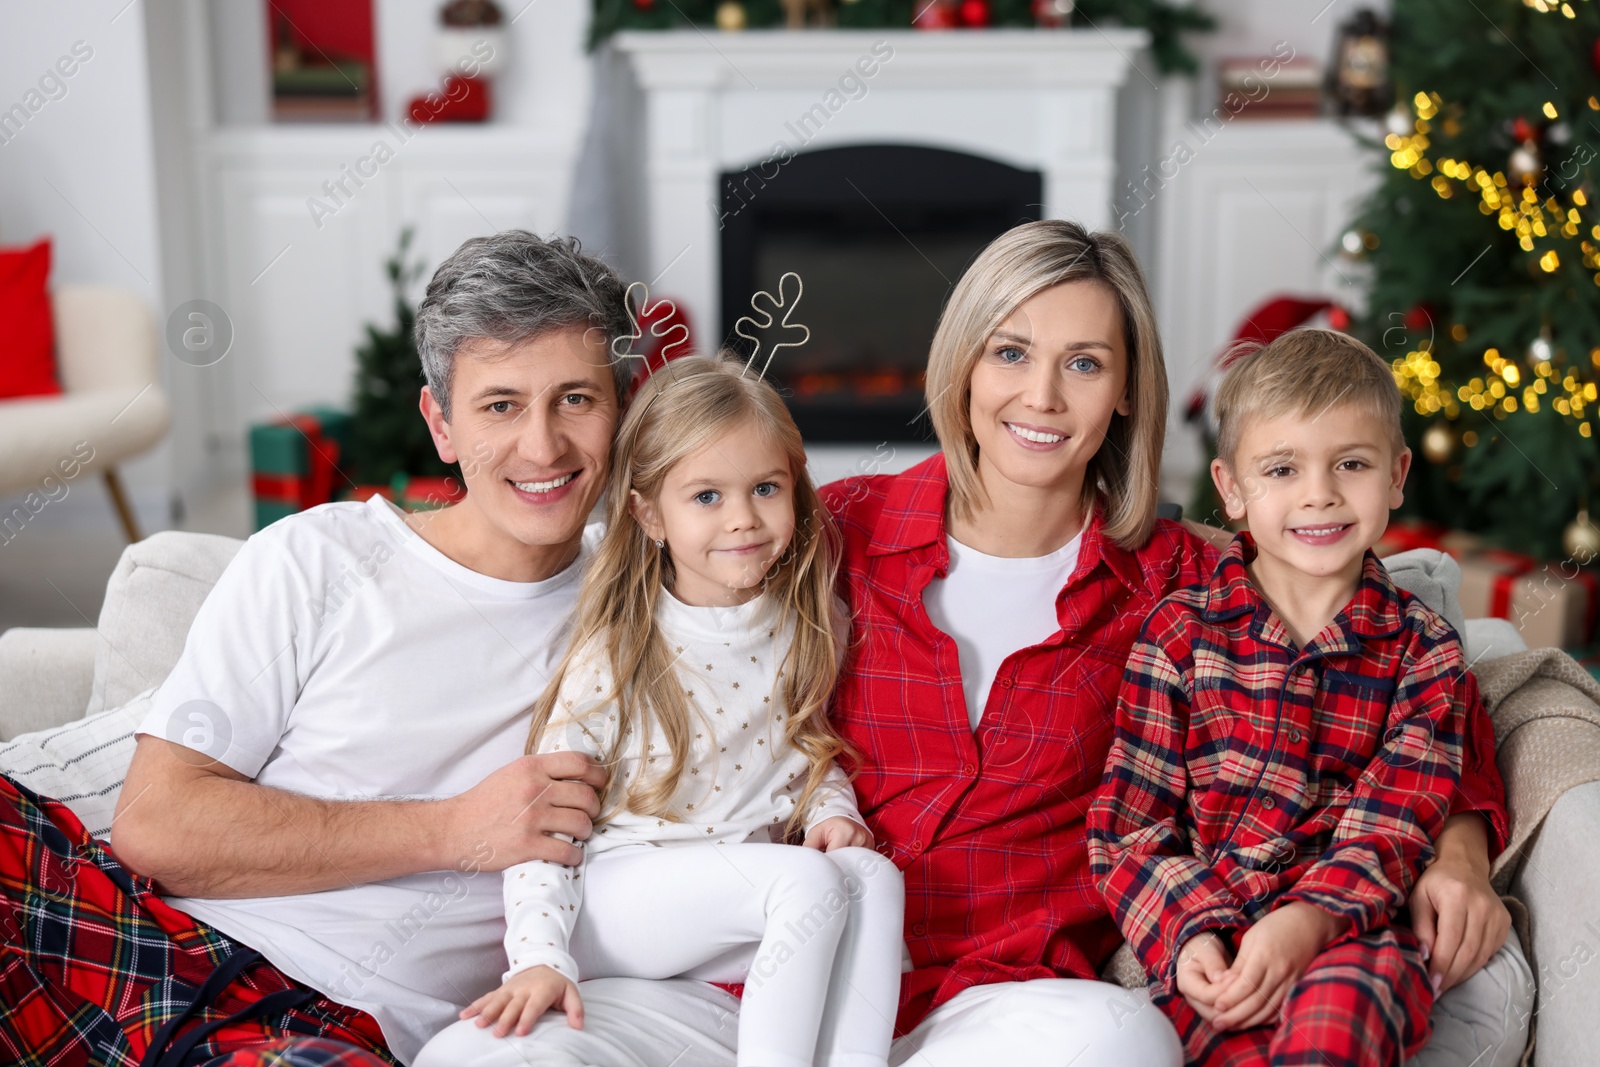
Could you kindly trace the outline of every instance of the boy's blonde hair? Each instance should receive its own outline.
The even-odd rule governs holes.
[[[833,758],[845,751],[826,714],[839,669],[847,621],[835,615],[834,585],[839,564],[840,538],[808,475],[802,437],[777,391],[724,354],[723,358],[684,357],[653,373],[628,405],[615,439],[607,493],[607,528],[581,586],[569,648],[536,704],[526,751],[534,752],[551,721],[561,685],[582,649],[603,648],[616,690],[607,696],[618,708],[614,747],[600,758],[614,772],[625,737],[646,737],[656,725],[667,742],[669,761],[664,772],[637,775],[619,801],[631,812],[678,821],[671,802],[686,772],[697,715],[674,668],[676,658],[659,632],[655,615],[657,601],[674,578],[670,553],[656,547],[629,510],[630,489],[655,504],[672,467],[734,428],[751,422],[785,453],[794,485],[795,525],[792,541],[764,581],[763,592],[795,626],[794,640],[780,666],[778,681],[787,712],[786,740],[809,757],[812,768],[786,832],[797,829]],[[615,803],[622,785],[613,772],[604,800]]]
[[[1113,414],[1103,445],[1089,461],[1080,502],[1087,516],[1097,489],[1106,495],[1105,535],[1127,550],[1143,547],[1153,529],[1168,405],[1168,386],[1157,322],[1140,269],[1128,242],[1115,232],[1090,233],[1073,221],[1050,219],[1022,224],[996,238],[978,256],[957,283],[943,311],[930,350],[925,386],[930,416],[946,460],[950,488],[949,505],[954,517],[969,519],[985,498],[977,468],[977,444],[970,418],[972,373],[991,334],[1017,307],[1044,289],[1066,282],[1088,281],[1104,286],[1118,302],[1128,363],[1127,384],[1131,415]]]
[[[1402,398],[1390,366],[1366,344],[1344,333],[1326,329],[1304,328],[1287,332],[1270,343],[1240,346],[1230,357],[1232,361],[1216,395],[1214,410],[1218,423],[1217,456],[1232,470],[1245,425],[1254,420],[1275,418],[1286,415],[1319,413],[1337,405],[1353,404],[1379,418],[1388,429],[1392,456],[1406,448],[1401,427]]]

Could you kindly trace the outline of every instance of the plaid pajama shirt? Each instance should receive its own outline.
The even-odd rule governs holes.
[[[1377,1064],[1396,1062],[1426,1041],[1432,997],[1418,944],[1409,930],[1388,925],[1406,898],[1452,808],[1463,763],[1492,790],[1486,809],[1497,850],[1503,842],[1505,816],[1498,775],[1475,765],[1483,756],[1484,710],[1454,631],[1413,597],[1398,590],[1369,550],[1354,597],[1329,626],[1300,650],[1251,582],[1246,567],[1256,551],[1248,534],[1240,534],[1223,555],[1211,581],[1174,593],[1152,613],[1129,657],[1103,792],[1089,813],[1089,857],[1118,924],[1150,973],[1157,1001],[1177,1025],[1192,1063]],[[1175,988],[1177,952],[1193,935],[1212,930],[1233,941],[1262,916],[1290,901],[1302,901],[1349,920],[1349,928],[1320,955],[1289,995],[1282,1027],[1224,1034],[1203,1023]]]
[[[103,842],[91,838],[71,811],[0,775],[0,1063],[29,1067],[123,1067],[175,1063],[213,1067],[378,1067],[394,1064],[375,1021],[367,1014],[332,1002],[290,979],[250,950],[158,899],[151,882],[126,872]],[[175,1046],[200,1027],[221,1023],[187,1055],[175,1055]]]
[[[1145,547],[1129,552],[1103,536],[1103,501],[1084,529],[1078,564],[1056,602],[1061,631],[1009,656],[1000,666],[976,731],[970,726],[955,642],[935,628],[923,607],[923,590],[949,568],[944,510],[948,487],[942,454],[899,474],[846,479],[821,490],[845,540],[839,589],[854,613],[853,635],[831,711],[835,725],[861,756],[852,766],[860,809],[884,852],[905,872],[906,939],[915,969],[903,977],[898,1033],[909,1031],[933,1008],[973,985],[1040,978],[1093,977],[1121,941],[1088,868],[1083,816],[1102,777],[1118,683],[1139,625],[1162,596],[1209,573],[1208,549],[1176,524],[1161,520]]]

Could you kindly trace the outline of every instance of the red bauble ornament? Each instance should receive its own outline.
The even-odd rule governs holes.
[[[1404,324],[1407,329],[1414,332],[1421,333],[1430,330],[1433,322],[1433,309],[1428,303],[1419,303],[1411,308],[1404,316]]]
[[[1056,28],[1069,23],[1072,6],[1071,0],[1033,0],[1032,11],[1036,25],[1042,28]]]
[[[1348,331],[1351,321],[1350,313],[1343,306],[1335,305],[1327,311],[1328,322],[1332,329],[1342,332]]]
[[[656,0],[633,0],[633,6],[640,11],[649,11],[654,9]]]
[[[958,10],[958,16],[961,25],[967,27],[980,27],[989,26],[991,19],[991,9],[990,0],[961,0]]]
[[[926,0],[925,4],[913,14],[913,28],[928,30],[941,30],[954,28],[959,24],[958,19],[957,8],[953,0]]]
[[[1519,116],[1513,121],[1512,128],[1513,138],[1519,143],[1535,140],[1539,132],[1524,118]]]

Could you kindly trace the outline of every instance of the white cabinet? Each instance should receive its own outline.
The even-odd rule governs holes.
[[[389,124],[315,128],[267,127],[216,131],[199,150],[210,193],[203,239],[211,297],[227,313],[235,331],[232,351],[223,363],[236,426],[310,403],[347,404],[365,323],[393,324],[392,297],[384,266],[406,225],[417,229],[411,255],[425,266],[412,297],[417,298],[436,265],[466,238],[517,226],[541,233],[559,232],[565,219],[573,160],[570,142],[544,142],[523,129],[435,127],[407,130]]]
[[[1345,128],[1330,120],[1252,120],[1237,118],[1205,139],[1191,127],[1180,128],[1167,142],[1185,139],[1194,154],[1150,199],[1159,212],[1152,274],[1176,414],[1180,413],[1194,386],[1204,379],[1217,353],[1231,340],[1244,315],[1270,296],[1281,294],[1327,297],[1351,304],[1357,300],[1362,268],[1338,254],[1339,239],[1353,218],[1360,199],[1374,186],[1382,156],[1359,145]],[[1170,431],[1164,482],[1170,487],[1198,471],[1201,457],[1181,428]]]

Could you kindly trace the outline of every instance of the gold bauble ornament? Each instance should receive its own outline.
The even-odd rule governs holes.
[[[1600,556],[1600,529],[1591,523],[1586,509],[1580,509],[1577,518],[1565,527],[1563,534],[1563,548],[1569,559],[1581,565],[1588,564]]]
[[[744,5],[738,0],[726,0],[716,9],[715,20],[718,29],[727,32],[736,32],[744,30],[748,24],[748,18]]]
[[[1445,422],[1435,422],[1424,432],[1421,442],[1421,449],[1425,457],[1432,463],[1439,465],[1446,463],[1453,457],[1458,442],[1453,430]]]

